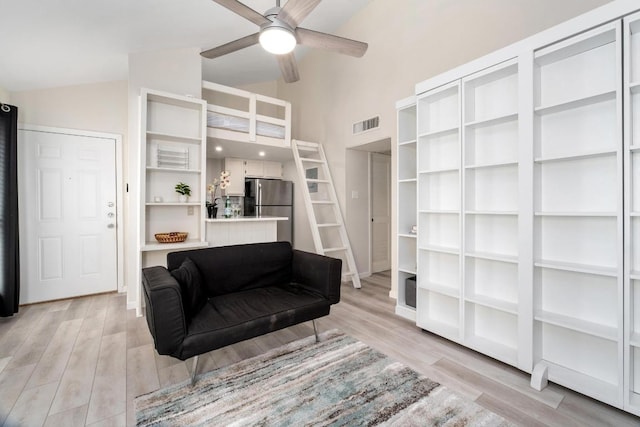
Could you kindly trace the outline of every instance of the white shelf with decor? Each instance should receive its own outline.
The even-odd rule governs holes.
[[[206,148],[206,102],[202,100],[149,89],[141,89],[141,151],[140,155],[141,167],[140,194],[140,249],[143,254],[158,251],[181,250],[207,246],[205,239],[204,217]],[[188,237],[184,242],[160,243],[155,239],[155,233],[188,232]],[[191,195],[186,202],[181,202],[174,188],[180,182],[187,184],[191,190]],[[146,264],[150,255],[143,255],[142,266]]]
[[[546,368],[548,379],[611,404],[619,404],[622,379],[622,286],[622,168],[621,125],[622,109],[621,82],[622,76],[620,22],[606,25],[539,50],[534,54],[534,216],[534,338],[535,364]]]
[[[624,399],[625,409],[640,416],[640,12],[625,18],[623,30],[624,34],[624,97],[624,180],[625,194],[624,217],[625,240],[624,302],[625,319],[624,350],[625,370]]]
[[[461,323],[461,276],[460,267],[461,257],[460,220],[461,204],[460,197],[461,167],[460,156],[461,150],[460,113],[461,94],[459,82],[454,82],[417,97],[418,142],[417,151],[418,220],[418,270],[416,323],[420,327],[456,341],[460,339]]]
[[[410,279],[417,276],[417,237],[415,231],[417,224],[417,207],[416,200],[417,188],[416,169],[417,141],[416,108],[415,97],[410,97],[396,102],[397,116],[397,161],[396,165],[397,175],[397,218],[396,255],[397,263],[394,267],[393,273],[397,281],[397,294],[396,314],[415,322],[415,282]]]

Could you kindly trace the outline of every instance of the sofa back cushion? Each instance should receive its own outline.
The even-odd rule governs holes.
[[[190,323],[191,319],[199,312],[206,303],[207,299],[205,292],[202,277],[196,265],[189,257],[186,257],[177,269],[170,270],[171,275],[177,280],[180,285],[183,303],[183,308],[187,323]]]
[[[204,287],[208,297],[226,294],[251,289],[289,283],[291,279],[292,248],[289,242],[271,242],[208,248],[178,252],[172,252],[167,255],[167,268],[171,270],[179,267],[186,257],[190,258],[196,265],[201,274]]]

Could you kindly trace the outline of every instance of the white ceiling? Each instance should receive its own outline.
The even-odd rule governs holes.
[[[204,50],[256,32],[259,27],[209,0],[0,0],[0,86],[10,91],[17,91],[127,79],[128,53],[191,47],[198,47]],[[216,59],[203,59],[203,78],[228,85],[235,85],[273,80],[280,77],[276,61],[257,45]],[[334,32],[370,1],[368,0],[323,0],[301,25],[317,31]],[[246,5],[261,13],[276,5],[274,0],[242,0]],[[307,49],[297,47],[295,54],[299,61]]]

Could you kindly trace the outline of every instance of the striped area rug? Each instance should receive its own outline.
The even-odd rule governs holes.
[[[505,426],[511,425],[497,415],[468,400],[462,398],[440,385],[335,329],[321,335],[320,344],[312,337],[296,341],[259,356],[202,375],[194,386],[183,384],[160,390],[138,397],[135,401],[137,425],[142,426],[325,426],[393,425],[402,426]]]

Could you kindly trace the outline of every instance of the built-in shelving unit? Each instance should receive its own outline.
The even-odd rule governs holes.
[[[429,79],[416,85],[416,168],[399,172],[399,182],[417,181],[417,304],[416,325],[532,374],[531,386],[540,391],[549,380],[640,416],[640,135],[640,5],[631,1],[621,0],[592,13]],[[406,215],[403,206],[399,205],[399,215]]]
[[[462,296],[460,266],[462,249],[460,236],[461,208],[461,136],[460,121],[461,89],[458,81],[417,97],[417,127],[418,131],[417,162],[418,216],[417,326],[457,341],[460,339],[461,311],[460,303]]]
[[[417,144],[416,109],[415,96],[400,101],[396,104],[398,133],[397,134],[397,171],[398,175],[397,184],[397,234],[396,238],[397,252],[397,264],[394,269],[394,274],[397,279],[398,296],[397,300],[396,313],[410,320],[415,321],[415,306],[409,305],[414,300],[413,295],[409,296],[405,285],[408,279],[417,276],[417,236],[413,229],[417,224],[417,213],[416,195],[417,190],[416,167]]]
[[[513,365],[518,364],[518,235],[518,187],[519,97],[517,60],[510,60],[462,79],[463,101],[462,116],[463,200],[462,228],[464,253],[462,269],[464,288],[464,340],[467,345],[493,357]]]
[[[206,101],[148,89],[143,89],[141,93],[141,179],[140,183],[141,223],[140,250],[144,253],[148,252],[186,249],[206,246],[204,222],[205,178],[204,170],[206,159]],[[155,239],[154,234],[173,231],[189,232],[188,240],[182,243],[168,244],[160,244]],[[189,185],[192,191],[191,196],[187,202],[180,202],[174,187],[179,181]],[[144,258],[140,264],[145,264]]]
[[[417,324],[421,327],[476,349],[513,365],[518,365],[518,338],[519,192],[519,133],[518,62],[511,60],[419,95],[417,102],[418,122],[417,170],[418,180],[418,277]]]
[[[625,197],[624,214],[625,244],[624,299],[625,303],[624,348],[625,372],[624,396],[625,408],[640,416],[640,90],[640,13],[627,17],[624,21],[624,81],[623,85],[625,103],[624,108],[624,169]]]
[[[534,304],[534,348],[538,354],[533,363],[547,366],[549,379],[612,404],[619,402],[622,365],[622,345],[620,341],[622,326],[622,212],[621,81],[622,77],[620,23],[613,23],[536,51],[534,62],[534,277],[533,282]]]

